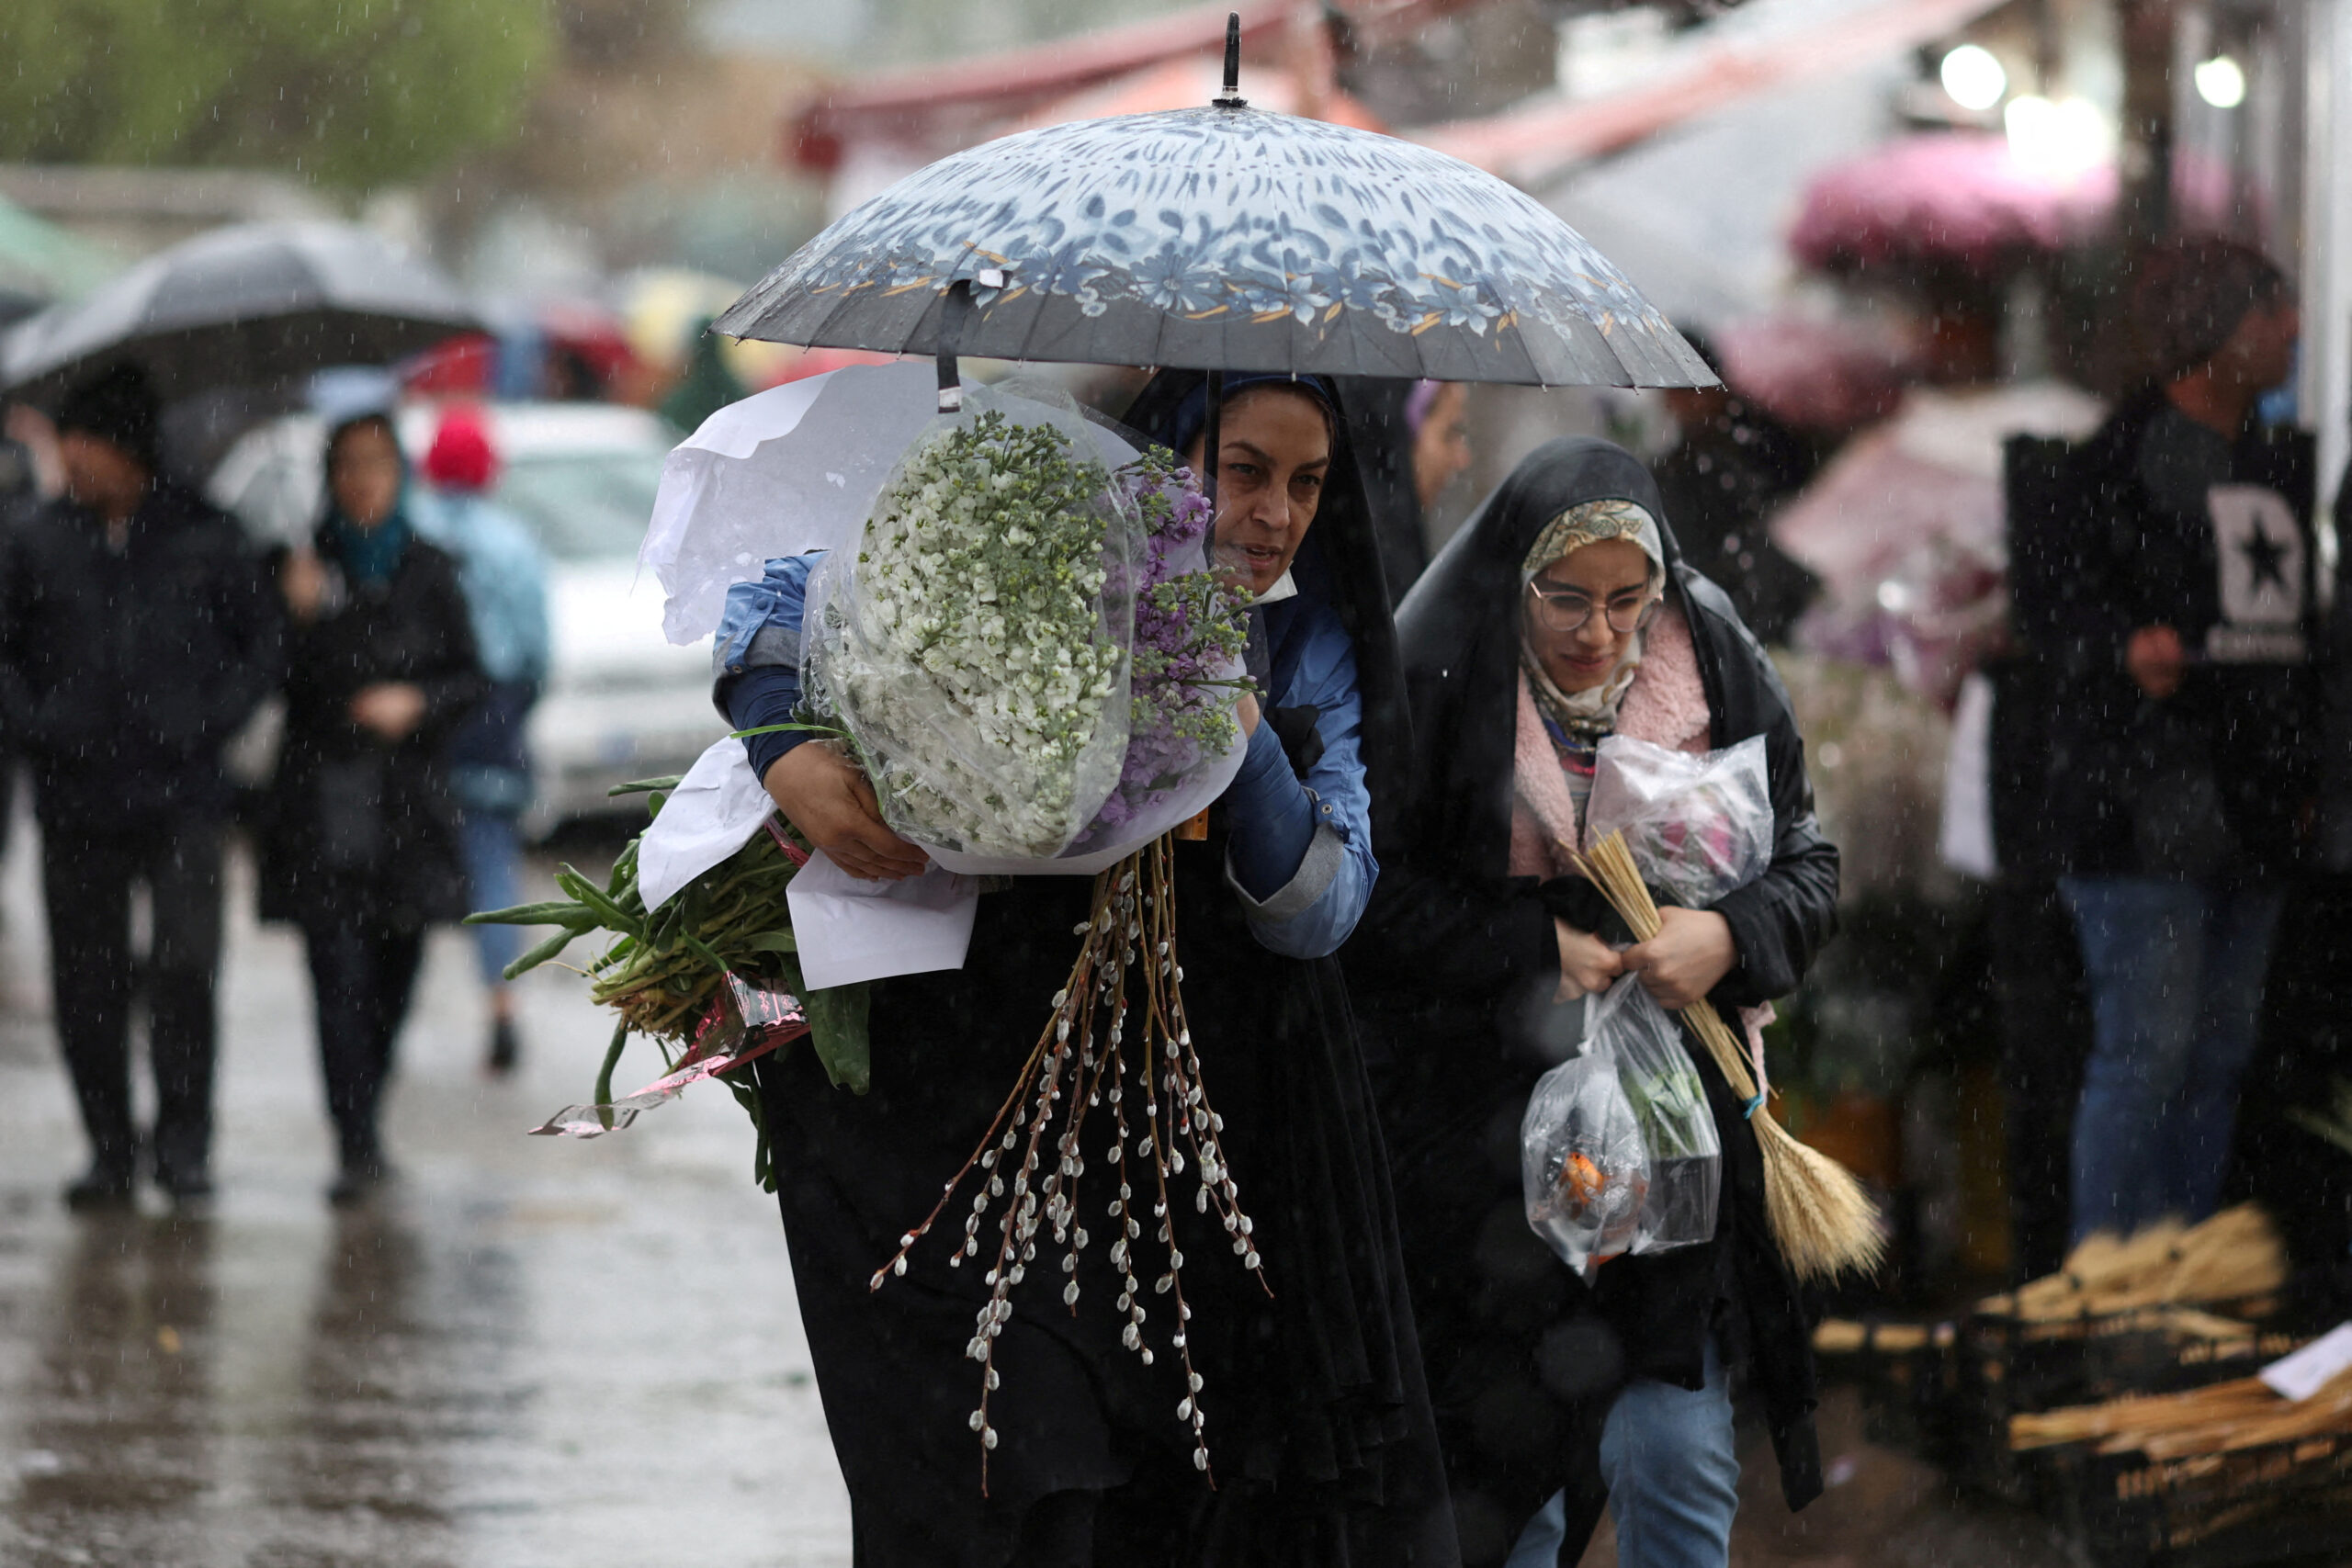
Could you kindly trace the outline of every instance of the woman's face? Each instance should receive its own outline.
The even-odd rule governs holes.
[[[1637,542],[1625,537],[1588,543],[1539,570],[1522,595],[1521,611],[1529,646],[1535,651],[1546,674],[1562,693],[1574,694],[1602,685],[1623,658],[1638,628],[1638,616],[1656,596],[1649,558]],[[1561,624],[1582,615],[1582,626],[1561,630]]]
[[[373,528],[389,516],[397,503],[401,478],[401,461],[394,440],[387,426],[372,420],[348,428],[335,443],[329,456],[329,483],[336,505],[344,516],[359,528]]]
[[[1215,550],[1218,566],[1235,581],[1260,595],[1271,589],[1289,568],[1317,514],[1331,456],[1331,433],[1321,403],[1310,394],[1276,386],[1252,387],[1226,400],[1221,418]],[[1185,456],[1195,472],[1204,472],[1204,434]]]
[[[1423,423],[1416,434],[1412,459],[1417,496],[1423,508],[1430,507],[1449,484],[1472,464],[1473,457],[1466,428],[1466,385],[1448,382],[1433,394]]]

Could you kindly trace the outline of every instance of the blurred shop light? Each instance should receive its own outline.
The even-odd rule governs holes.
[[[2011,150],[2021,165],[2052,177],[2070,178],[2101,166],[2114,154],[2115,133],[2097,107],[2084,98],[2071,97],[2057,103],[2038,95],[2021,95],[2008,102],[2002,117]]]
[[[1954,48],[1942,58],[1939,76],[1947,94],[1964,109],[1979,112],[1991,108],[2007,94],[2008,85],[2007,73],[1996,55],[1982,46],[1971,43]]]
[[[2245,100],[2246,85],[2244,71],[2235,60],[2227,54],[2221,54],[2199,62],[2193,69],[2193,82],[2198,94],[2204,102],[2216,108],[2228,109],[2237,107]]]

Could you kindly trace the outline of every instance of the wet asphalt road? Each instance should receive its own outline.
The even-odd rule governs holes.
[[[773,1201],[749,1182],[749,1125],[724,1091],[691,1093],[623,1134],[587,1143],[521,1135],[556,1108],[586,1098],[607,1032],[573,976],[544,970],[523,986],[526,1065],[510,1082],[480,1072],[484,1025],[469,947],[455,934],[434,938],[390,1100],[386,1138],[402,1180],[367,1212],[339,1216],[322,1201],[332,1167],[297,939],[254,924],[243,877],[232,899],[215,1165],[220,1195],[209,1220],[174,1221],[151,1193],[136,1217],[74,1217],[55,1198],[85,1153],[50,1029],[31,855],[17,837],[0,877],[0,1565],[150,1568],[847,1568],[847,1502],[828,1445]],[[628,1087],[659,1074],[650,1056],[623,1066]]]
[[[242,862],[231,898],[216,1168],[221,1194],[207,1219],[173,1219],[151,1193],[136,1216],[70,1216],[55,1194],[85,1156],[50,1027],[32,854],[22,821],[0,872],[0,1566],[18,1568],[847,1568],[847,1503],[829,1449],[773,1202],[748,1181],[751,1134],[729,1097],[705,1086],[620,1134],[585,1144],[521,1135],[557,1107],[585,1099],[608,1032],[576,977],[550,967],[523,983],[526,1065],[512,1081],[480,1071],[484,1023],[470,948],[454,932],[435,936],[390,1100],[387,1141],[403,1179],[368,1210],[339,1215],[322,1201],[331,1166],[297,939],[254,924]],[[1851,1395],[1833,1393],[1822,1425],[1832,1490],[1802,1517],[1786,1514],[1761,1433],[1743,1431],[1744,1495],[1734,1562],[1745,1565],[2056,1568],[2066,1560],[2039,1520],[1959,1498],[1935,1471],[1863,1442]],[[656,1075],[650,1056],[623,1066],[624,1089]],[[1606,1526],[1586,1568],[1614,1568]]]

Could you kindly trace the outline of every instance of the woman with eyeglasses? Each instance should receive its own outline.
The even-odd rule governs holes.
[[[1523,1216],[1519,1125],[1535,1079],[1577,1047],[1589,998],[1631,974],[1669,1010],[1703,998],[1758,1027],[1764,1004],[1792,990],[1834,926],[1838,855],[1820,833],[1786,691],[1722,589],[1682,563],[1647,470],[1610,443],[1576,438],[1531,454],[1442,552],[1397,616],[1418,745],[1429,762],[1348,960],[1377,1038],[1375,1059],[1409,1278],[1466,1565],[1575,1563],[1605,1503],[1627,1568],[1726,1563],[1737,1492],[1728,1378],[1737,1370],[1761,1395],[1792,1508],[1820,1491],[1809,1333],[1795,1281],[1765,1225],[1761,1158],[1754,1135],[1704,1048],[1691,1047],[1724,1148],[1717,1231],[1706,1244],[1607,1262],[1588,1283],[1550,1254]],[[1614,733],[1695,753],[1764,736],[1777,839],[1770,870],[1707,909],[1664,907],[1659,934],[1633,946],[1598,890],[1570,869],[1601,741]]]

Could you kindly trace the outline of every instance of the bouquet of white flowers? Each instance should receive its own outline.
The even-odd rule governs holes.
[[[954,870],[1015,874],[1101,871],[1205,807],[1229,783],[1241,739],[1231,714],[1239,682],[1241,595],[1216,581],[1204,558],[1208,502],[1163,454],[1111,467],[1074,407],[978,391],[915,441],[887,479],[853,550],[830,555],[810,582],[805,662],[812,710],[846,732],[892,828]]]

